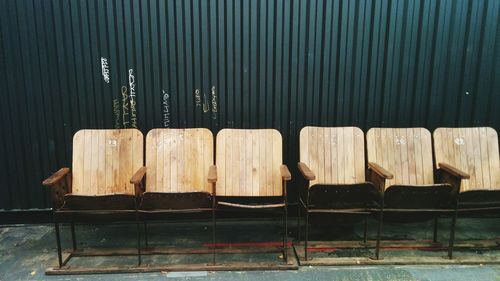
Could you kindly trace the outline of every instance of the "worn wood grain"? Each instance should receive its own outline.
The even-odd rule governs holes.
[[[365,160],[364,137],[362,130],[356,127],[313,127],[309,126],[303,128],[300,132],[300,161],[306,165],[299,168],[306,177],[310,179],[310,186],[317,184],[351,184],[365,182]],[[312,174],[303,168],[308,167]]]
[[[146,165],[147,169],[146,178],[146,191],[153,192],[165,192],[169,193],[202,191],[212,193],[212,188],[206,177],[209,173],[209,169],[213,164],[213,136],[210,130],[203,128],[190,128],[188,129],[154,129],[148,132],[146,139]]]
[[[216,149],[216,162],[218,175],[217,188],[217,195],[222,196],[282,196],[282,180],[280,170],[282,163],[282,140],[281,135],[277,130],[271,129],[223,129],[217,134]]]
[[[461,182],[461,192],[476,190],[500,190],[500,161],[498,139],[497,133],[493,128],[487,127],[470,127],[468,128],[438,128],[433,132],[434,142],[434,150],[437,165],[444,163],[452,167],[469,175],[469,178],[463,178]]]
[[[367,140],[368,162],[377,164],[389,174],[393,175],[392,179],[388,177],[385,183],[385,188],[394,185],[428,185],[434,183],[433,170],[432,149],[431,134],[426,128],[372,128],[367,133]]]
[[[98,195],[122,193],[127,194],[134,194],[134,186],[129,182],[132,176],[143,164],[143,135],[139,130],[133,129],[117,129],[113,130],[81,130],[76,133],[73,138],[73,153],[72,176],[73,184],[72,193],[76,195]]]
[[[65,167],[66,168],[62,168],[53,174],[42,182],[42,185],[46,186],[50,186],[58,182],[62,179],[69,173],[70,173],[70,169]]]

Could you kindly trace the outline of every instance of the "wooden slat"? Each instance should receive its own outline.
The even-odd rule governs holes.
[[[163,187],[159,187],[165,192],[168,191],[173,192],[177,192],[178,186],[178,175],[179,165],[182,170],[183,169],[182,164],[182,153],[181,151],[182,147],[179,147],[180,143],[180,135],[162,135],[162,142],[163,144],[161,148],[166,150],[165,151],[170,156],[166,159],[164,159],[164,166],[167,160],[170,167],[170,182],[164,182]],[[158,167],[157,171],[162,169],[162,167]],[[168,188],[164,189],[166,185]]]
[[[487,128],[483,127],[482,126],[479,130],[480,140],[481,152],[480,156],[481,166],[483,167],[482,171],[483,185],[486,187],[492,187],[491,182],[491,173],[489,167],[489,160],[488,143]],[[498,171],[493,172],[497,174],[498,174]]]
[[[491,177],[490,182],[492,188],[500,188],[500,156],[498,136],[495,130],[491,128],[486,128],[488,137],[488,160],[490,171],[490,175]]]
[[[94,160],[97,164],[96,168],[92,174],[92,177],[95,177],[97,179],[105,179],[106,173],[105,166],[106,162],[105,145],[99,145],[105,143],[106,143],[106,136],[103,134],[96,134],[93,138],[93,143],[96,147],[95,148],[97,153],[94,155],[95,159]],[[108,189],[103,192],[106,194],[110,194],[114,193],[115,191],[111,189]],[[114,184],[103,185],[107,188],[114,187]],[[98,185],[95,185],[96,190],[94,190],[95,193],[99,193],[97,189]],[[140,162],[142,163],[143,158]],[[117,192],[120,193],[119,189]]]
[[[228,178],[225,173],[221,172],[224,171],[226,167],[225,163],[229,160],[226,159],[230,158],[230,154],[226,148],[226,142],[229,138],[221,138],[216,141],[216,149],[217,153],[216,156],[222,158],[220,159],[224,159],[224,161],[218,161],[216,167],[217,165],[217,172],[218,179],[216,185],[217,189],[216,193],[220,192],[224,194],[226,193],[226,188],[229,184]],[[225,190],[220,190],[223,189]]]
[[[416,179],[417,177],[416,170],[415,149],[415,145],[414,138],[409,138],[408,140],[408,144],[407,163],[409,172],[408,175],[408,181],[411,185],[415,185],[417,181]],[[410,134],[413,134],[413,128],[408,128],[407,130],[411,131]]]
[[[354,152],[355,150],[353,146],[354,145],[353,136],[353,132],[352,128],[343,128],[344,144],[344,148],[342,151],[345,161],[344,177],[344,181],[349,182],[353,180],[355,172],[354,171]]]
[[[393,146],[394,142],[393,140],[389,143],[387,151],[384,151],[382,144],[382,142],[378,141],[376,143],[377,151],[376,156],[377,154],[377,159],[382,159],[381,163],[377,163],[387,170],[393,174],[393,178],[399,177],[401,175],[395,175],[396,171],[394,163],[395,163],[394,158],[395,153],[394,144]],[[390,130],[376,130],[376,136],[377,136],[376,140],[381,139],[379,138],[385,139],[387,134]],[[386,153],[387,157],[384,157],[380,154],[383,154]],[[372,158],[367,158],[369,162],[374,162],[369,160]],[[392,136],[392,132],[390,132],[391,134]]]
[[[476,170],[475,183],[473,186],[481,187],[484,186],[482,172],[483,167],[481,162],[481,158],[476,155],[481,155],[480,142],[479,129],[474,129],[476,130],[472,130],[473,140],[472,138],[473,145],[472,143],[473,149],[473,160],[474,166]],[[465,191],[470,189],[471,186],[470,183],[467,189],[461,189]],[[465,182],[465,186],[467,185],[467,181],[463,181],[461,182]]]
[[[474,164],[473,166],[474,160],[474,149],[472,145],[466,145],[466,161],[465,159],[466,166],[464,170],[469,170],[469,174],[470,178],[468,181],[462,181],[461,188],[469,189],[469,186],[481,186],[477,184],[476,168]],[[469,130],[465,128],[462,128],[461,133],[465,134],[465,139],[466,143],[471,143],[473,139],[473,134],[472,130]],[[433,139],[436,141],[436,138]]]
[[[360,128],[352,127],[312,127],[308,126],[303,128],[300,133],[300,161],[305,163],[316,176],[315,180],[310,181],[310,185],[319,184],[349,184],[365,182],[365,174],[364,135]]]
[[[316,133],[317,133],[316,142],[316,146],[318,150],[317,159],[317,165],[315,166],[315,170],[318,177],[319,178],[325,179],[325,154],[326,152],[324,142],[326,132],[325,131],[327,130],[317,130]],[[319,163],[323,163],[320,166]]]
[[[260,164],[260,147],[259,149],[260,142],[260,138],[253,138],[251,141],[251,146],[252,152],[256,152],[254,157],[250,158],[252,159],[252,171],[251,169],[252,177],[252,192],[256,192],[253,195],[261,194],[268,195],[264,186],[260,186],[260,181],[259,183],[260,177],[259,172],[261,172],[257,168]]]
[[[386,180],[386,188],[392,185],[426,185],[434,183],[433,175],[432,148],[430,132],[424,128],[372,128],[367,133],[367,139],[368,161],[376,163],[395,175],[393,179]]]
[[[433,167],[432,148],[432,142],[431,133],[426,129],[422,128],[420,129],[414,128],[414,134],[415,140],[418,140],[418,142],[421,147],[423,173],[424,177],[422,182],[417,182],[417,184],[434,184],[434,171]]]
[[[332,152],[335,148],[336,151],[336,146],[331,145],[335,142],[332,142],[333,137],[332,136],[333,132],[331,130],[327,130],[325,133],[323,142],[321,145],[323,146],[324,154],[324,178],[325,182],[332,182]]]
[[[266,157],[260,157],[262,155],[266,155],[266,150],[267,148],[265,135],[266,131],[259,131],[260,136],[258,139],[259,145],[259,165],[260,167],[264,167],[263,170],[256,172],[259,174],[258,183],[259,181],[259,186],[263,193],[261,193],[267,195],[271,194],[271,190],[269,190],[269,186],[266,185],[267,180],[269,172]],[[271,168],[270,165],[269,168]]]
[[[415,184],[417,184],[417,182],[423,182],[424,180],[424,171],[423,164],[424,166],[422,151],[422,146],[415,142],[415,138],[413,141],[413,146],[414,152],[415,154],[413,158],[415,162]],[[417,130],[418,133],[418,129],[413,129],[412,128],[414,134],[416,130]]]
[[[76,194],[97,194],[95,186],[96,184],[96,178],[92,175],[92,171],[94,168],[94,164],[92,160],[93,153],[96,146],[92,142],[92,135],[89,131],[82,132],[83,138],[83,148],[78,148],[74,147],[74,150],[82,149],[84,154],[83,167],[83,173],[82,180],[83,184],[75,189]],[[110,175],[112,179],[110,182],[109,186],[114,184],[114,177],[115,173],[112,169]],[[112,157],[109,157],[110,161],[116,163]],[[106,186],[103,188],[106,189]]]
[[[216,192],[218,196],[282,196],[282,185],[280,173],[280,166],[282,163],[282,142],[281,135],[277,130],[271,129],[258,129],[254,130],[246,129],[223,129],[218,133],[217,138],[216,164],[219,179],[224,178],[226,180],[218,180]]]
[[[245,153],[243,159],[241,159],[244,165],[241,170],[244,176],[242,179],[244,184],[242,184],[245,189],[245,194],[250,194],[251,196],[255,196],[261,192],[258,187],[254,191],[253,180],[253,159],[258,158],[259,154],[253,154],[253,141],[254,139],[252,135],[252,131],[243,131],[245,132],[239,131],[245,136],[243,137],[244,143],[243,148]]]
[[[277,130],[276,133],[269,134],[270,140],[271,145],[272,143],[273,150],[272,154],[273,158],[272,162],[269,162],[270,169],[269,170],[271,173],[271,177],[269,180],[271,183],[270,189],[268,191],[268,195],[277,196],[281,196],[283,192],[282,187],[281,168],[280,168],[283,163],[282,157],[283,153],[282,144],[282,139],[281,135]],[[279,163],[277,170],[275,167],[274,167],[275,163]]]
[[[106,193],[118,193],[125,189],[126,185],[130,185],[130,179],[132,176],[143,163],[143,159],[139,162],[142,164],[138,166],[138,168],[130,170],[130,163],[133,163],[132,153],[134,149],[133,141],[134,140],[128,137],[122,138],[116,133],[113,133],[113,138],[117,138],[118,147],[119,163],[119,171],[116,178],[114,178],[114,182],[120,184],[118,185],[114,184],[109,187],[111,190],[108,189]],[[129,174],[126,183],[122,182],[119,177],[125,174]],[[133,194],[132,190],[126,193]],[[132,173],[128,173],[129,170]]]
[[[493,128],[487,127],[471,127],[469,128],[438,128],[433,132],[434,142],[434,148],[436,160],[436,165],[441,162],[449,164],[460,170],[469,174],[471,179],[463,179],[461,185],[461,191],[480,190],[500,190],[500,161],[498,139],[497,133]]]
[[[362,130],[357,128],[353,128],[353,132],[354,154],[354,174],[355,178],[353,179],[352,183],[361,182],[365,181],[365,172],[366,168],[365,159],[365,141],[364,134]]]
[[[460,162],[459,169],[462,171],[468,169],[468,160],[471,159],[469,156],[468,152],[469,148],[467,145],[462,145],[458,146],[457,144],[456,148],[458,149]],[[467,130],[463,128],[459,128],[459,130],[455,130],[454,136],[460,138],[464,139],[464,143],[469,142],[470,142],[470,132]]]
[[[207,179],[209,167],[213,164],[213,136],[210,130],[202,128],[193,128],[189,129],[154,129],[148,132],[146,139],[146,165],[147,169],[146,178],[146,191],[154,192],[177,193],[203,191],[212,193],[212,189],[210,184]]]
[[[98,195],[122,193],[129,194],[134,194],[134,186],[129,182],[131,177],[143,164],[143,136],[141,132],[135,129],[122,129],[120,130],[83,130],[79,131],[74,135],[73,142],[73,169],[72,173],[73,183],[73,194],[80,195]]]
[[[343,151],[345,149],[344,142],[344,136],[343,129],[341,129],[338,134],[337,137],[337,151],[338,155],[337,162],[338,160],[337,169],[337,174],[339,183],[341,183],[345,182],[345,172],[347,168],[346,165],[345,160],[345,155]],[[315,182],[319,182],[317,178]],[[314,170],[311,171],[315,172]]]
[[[85,139],[84,137],[85,131],[79,131],[74,135],[73,140],[73,147],[72,170],[72,192],[77,194],[81,192],[80,187],[84,185],[84,178],[80,175],[84,174],[83,170],[84,166],[84,155],[85,149],[73,149],[79,147],[83,147]],[[81,176],[74,176],[79,175]]]
[[[332,148],[331,153],[331,169],[332,177],[330,181],[328,182],[334,183],[339,182],[339,172],[340,168],[338,165],[339,156],[338,149],[339,151],[338,142],[338,138],[340,134],[341,136],[340,130],[330,130],[331,132],[330,143],[325,144],[331,147]],[[304,146],[307,147],[307,145]]]

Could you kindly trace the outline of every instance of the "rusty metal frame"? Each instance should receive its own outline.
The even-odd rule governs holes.
[[[298,262],[293,251],[293,247],[288,248],[286,256],[292,258],[288,258],[286,263],[276,262],[242,263],[244,262],[215,263],[215,253],[220,254],[240,254],[263,253],[270,253],[283,250],[281,246],[251,247],[237,247],[233,246],[219,247],[214,246],[198,248],[166,247],[148,247],[144,248],[140,246],[140,234],[138,234],[138,248],[100,249],[91,248],[79,249],[76,246],[76,236],[74,230],[74,224],[71,222],[72,249],[66,252],[63,260],[60,238],[59,222],[55,222],[59,265],[46,270],[47,275],[89,274],[106,273],[123,273],[144,272],[167,271],[198,271],[203,270],[216,271],[239,270],[294,270],[298,269]],[[212,254],[214,258],[213,263],[178,264],[162,264],[158,265],[146,264],[142,264],[141,256],[150,255],[169,255],[172,254]],[[75,267],[69,266],[68,263],[72,258],[85,257],[94,257],[97,256],[138,256],[138,261],[136,265],[124,266],[85,267],[81,266]],[[138,233],[140,233],[140,220],[137,224]]]
[[[47,269],[46,274],[51,275],[91,274],[114,273],[134,273],[149,272],[172,271],[228,271],[275,270],[297,270],[299,266],[297,260],[293,257],[287,264],[271,262],[252,263],[240,262],[235,262],[224,264],[199,263],[195,264],[142,265],[130,266],[86,267],[76,267],[64,266],[59,268],[55,267]],[[97,250],[89,249],[86,251],[79,251],[68,254],[72,257],[111,256],[115,256],[134,255],[135,249],[105,250]],[[155,249],[143,250],[142,255],[173,254],[173,253],[188,254],[211,254],[212,250],[208,248],[202,249],[194,249],[184,248],[184,250],[164,248],[153,248]],[[257,249],[249,248],[241,249],[230,247],[223,249],[217,251],[223,253],[254,253],[275,252],[277,248]],[[294,255],[293,248],[288,248],[289,255]]]
[[[283,226],[284,230],[282,247],[249,248],[229,246],[225,247],[217,247],[215,243],[216,239],[216,217],[217,205],[215,195],[211,199],[212,208],[199,208],[163,210],[144,210],[140,208],[140,203],[136,201],[136,210],[89,210],[79,211],[67,210],[54,212],[54,219],[58,257],[58,266],[47,269],[46,274],[51,275],[80,274],[112,273],[170,271],[189,271],[208,270],[213,271],[236,270],[291,270],[298,269],[298,262],[295,257],[292,247],[288,248],[287,229],[287,200],[285,191],[283,198],[284,202],[283,213]],[[63,254],[60,237],[59,216],[64,215],[83,214],[91,216],[112,216],[123,213],[134,213],[137,230],[137,248],[105,249],[77,249],[74,221],[71,216],[70,222],[71,226],[72,248],[63,259]],[[212,247],[208,248],[157,247],[149,247],[147,231],[148,214],[153,214],[161,216],[178,213],[200,213],[212,211]],[[202,264],[180,264],[146,265],[142,264],[141,255],[167,255],[169,254],[213,254],[212,263]],[[72,267],[67,264],[73,257],[93,257],[96,256],[138,256],[137,265],[125,266],[90,267]],[[235,262],[220,264],[215,261],[216,254],[261,253],[275,252],[283,250],[284,263],[278,262],[269,262],[249,263]],[[143,224],[145,236],[145,248],[141,246],[141,224]],[[285,181],[283,189],[287,187]]]
[[[290,251],[293,247],[288,248],[288,205],[286,184],[286,180],[282,179],[282,194],[281,198],[283,201],[282,206],[277,206],[278,204],[261,205],[261,210],[265,210],[282,208],[283,235],[283,239],[281,249],[283,256],[283,262],[279,269],[289,267],[293,270],[298,264],[295,259],[295,255],[292,255],[292,261],[289,261]],[[216,228],[216,217],[215,215],[218,208],[218,204],[216,196],[214,196],[213,220],[214,224],[214,231]],[[273,265],[268,270],[276,269]],[[214,195],[215,193],[215,182],[213,185]],[[234,204],[233,208],[239,208],[236,206],[240,204]],[[214,246],[215,244],[215,231],[214,233]],[[243,205],[240,206],[244,209]]]
[[[390,213],[414,215],[423,214],[432,214],[434,219],[433,234],[433,243],[437,243],[437,219],[442,215],[448,215],[452,220],[448,245],[448,259],[452,260],[455,237],[455,232],[458,209],[458,197],[453,197],[457,190],[456,185],[450,184],[452,195],[449,208],[434,208],[430,207],[418,208],[412,208],[410,203],[410,206],[391,208],[386,208],[385,193],[380,197],[377,208],[350,208],[350,206],[345,206],[341,208],[318,209],[310,208],[310,191],[311,187],[306,187],[304,192],[299,196],[298,209],[298,219],[297,223],[298,229],[298,244],[295,248],[300,264],[321,264],[336,265],[338,261],[342,264],[349,263],[345,258],[327,258],[328,262],[322,257],[323,262],[316,262],[310,263],[309,256],[308,234],[309,230],[309,214],[316,213],[348,214],[369,215],[377,215],[378,219],[377,236],[374,247],[375,249],[375,256],[366,259],[375,260],[381,260],[380,256],[381,246],[381,239],[385,213]],[[301,213],[305,212],[305,239],[303,245],[301,242]],[[367,225],[365,216],[363,243],[356,245],[350,244],[355,248],[362,244],[364,248],[369,248],[367,241]],[[359,264],[363,258],[352,258],[355,264]],[[366,264],[378,264],[375,262],[366,262]],[[404,257],[400,257],[399,260],[404,260]],[[387,264],[384,262],[378,262],[381,264]],[[407,262],[411,262],[410,258]],[[305,203],[304,199],[305,194]]]
[[[492,256],[483,257],[485,256],[470,255],[449,259],[441,257],[417,256],[384,257],[384,259],[374,259],[367,257],[335,257],[333,258],[327,257],[304,259],[304,249],[302,244],[296,244],[295,249],[300,266],[314,266],[337,265],[343,266],[352,265],[423,265],[432,264],[430,265],[443,264],[470,265],[477,264],[500,264],[500,257]],[[395,250],[414,250],[437,251],[448,250],[447,244],[436,243],[432,241],[389,240],[386,240],[381,246],[382,249]],[[376,248],[376,241],[368,241],[366,245],[353,241],[320,241],[309,241],[310,249],[316,249],[321,252],[332,252],[338,249],[367,248]],[[466,250],[500,250],[500,238],[495,241],[489,240],[480,240],[461,242],[456,243],[455,248]]]
[[[320,209],[310,208],[310,191],[311,187],[306,187],[305,191],[305,196],[306,202],[304,202],[302,196],[299,194],[298,203],[298,214],[297,219],[298,239],[298,243],[295,247],[295,250],[300,263],[309,261],[308,249],[309,249],[309,214],[319,213],[340,214],[351,214],[364,216],[364,226],[363,243],[359,244],[367,246],[367,217],[375,212],[379,212],[380,216],[378,221],[377,242],[377,247],[375,247],[375,259],[379,259],[379,248],[383,217],[383,197],[380,198],[381,202],[374,202],[378,205],[379,209],[375,208],[361,208],[357,207],[353,208],[346,207],[340,208],[336,208]],[[305,233],[304,242],[302,245],[302,236],[301,213],[304,213],[305,219]],[[331,185],[335,187],[344,186],[342,185]],[[299,253],[303,253],[303,255],[299,255]],[[331,263],[333,266],[335,263]]]
[[[138,257],[137,265],[141,265],[141,243],[140,223],[137,208],[133,210],[59,210],[53,211],[53,218],[55,230],[58,261],[58,265],[52,269],[62,270],[67,267],[68,262],[74,257],[78,257],[81,250],[77,248],[75,225],[75,221],[87,222],[89,220],[78,219],[80,220],[75,220],[73,216],[76,215],[98,216],[102,218],[110,217],[118,215],[134,215],[135,219],[134,222],[129,223],[136,223],[137,229],[136,227],[137,246],[134,250],[134,254],[133,255]],[[70,224],[71,234],[72,249],[67,256],[63,260],[63,252],[61,242],[60,223],[69,221]],[[66,217],[69,216],[69,219],[60,219],[60,217]],[[47,274],[50,269],[47,269]]]

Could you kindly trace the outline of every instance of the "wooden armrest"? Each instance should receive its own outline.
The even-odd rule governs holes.
[[[215,165],[211,165],[209,168],[208,175],[208,182],[211,183],[215,183],[217,180],[217,169]]]
[[[64,168],[62,168],[53,174],[48,178],[43,181],[42,184],[45,186],[51,186],[58,182],[66,176],[70,171],[70,169],[66,167]]]
[[[470,177],[470,175],[469,174],[458,169],[446,163],[438,163],[438,168],[458,178],[463,179],[469,179]]]
[[[285,165],[281,165],[280,168],[280,173],[283,180],[287,181],[291,180],[291,174],[287,166]]]
[[[309,180],[313,180],[315,179],[315,175],[309,168],[305,163],[301,162],[298,163],[298,168],[300,172],[301,172],[305,179]]]
[[[391,179],[393,178],[393,174],[388,171],[379,165],[375,163],[371,162],[368,163],[368,168],[380,176],[385,179]]]
[[[132,177],[129,182],[136,185],[141,183],[146,173],[146,167],[140,167]]]

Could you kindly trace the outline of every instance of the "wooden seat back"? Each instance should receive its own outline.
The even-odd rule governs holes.
[[[300,161],[305,163],[316,176],[315,180],[310,180],[310,186],[317,184],[353,184],[365,182],[365,155],[364,134],[362,130],[356,127],[304,127],[300,132]]]
[[[482,190],[500,190],[500,161],[498,139],[497,133],[493,128],[485,127],[474,127],[472,128],[437,128],[433,133],[436,164],[441,163],[446,163],[455,167],[469,174],[471,179],[463,179],[461,183],[461,191]]]
[[[72,186],[72,194],[79,195],[131,194],[129,195],[135,195],[134,185],[130,183],[130,179],[135,172],[143,165],[143,135],[138,129],[119,129],[105,130],[97,129],[95,130],[81,130],[76,133],[73,138]]]
[[[372,128],[367,133],[367,144],[368,162],[373,162],[378,164],[390,172],[394,175],[393,179],[386,180],[385,188],[394,185],[429,185],[434,183],[431,134],[426,128]]]
[[[280,165],[282,165],[282,140],[281,135],[277,130],[271,129],[223,129],[217,134],[216,143],[217,182],[216,189],[217,196],[283,196],[281,177],[280,174]]]
[[[212,189],[207,180],[209,167],[213,164],[213,136],[210,130],[203,128],[191,128],[189,129],[154,129],[148,132],[146,139],[146,192],[153,192],[175,193],[196,192],[207,192],[212,193]]]

